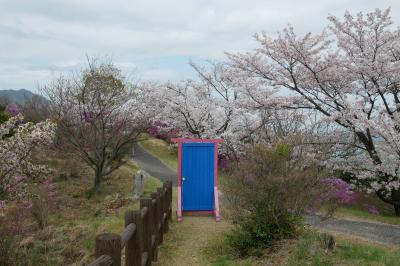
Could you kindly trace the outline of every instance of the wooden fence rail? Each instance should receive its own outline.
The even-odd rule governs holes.
[[[157,261],[158,249],[158,245],[162,244],[163,240],[163,234],[169,231],[169,222],[172,217],[172,182],[164,182],[163,187],[151,194],[151,198],[140,198],[140,210],[134,211],[127,211],[125,214],[125,228],[120,235],[111,233],[104,233],[96,236],[96,245],[95,252],[96,260],[91,263],[90,266],[104,266],[108,265],[117,266],[121,265],[122,250],[125,249],[125,266],[147,266],[152,264],[152,262]]]

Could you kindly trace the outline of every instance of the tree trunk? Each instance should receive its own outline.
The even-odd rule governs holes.
[[[101,171],[97,170],[95,172],[94,186],[93,189],[96,194],[100,192],[101,176]]]
[[[393,206],[394,207],[395,215],[399,217],[400,217],[400,190],[392,190],[391,193],[390,198],[384,196],[384,195],[381,189],[380,191],[376,191],[376,195],[378,196],[380,200]]]
[[[400,191],[398,190],[393,190],[391,194],[391,199],[393,203],[395,214],[396,216],[400,216]]]
[[[396,204],[394,205],[395,215],[395,216],[399,217],[400,215],[400,205]]]

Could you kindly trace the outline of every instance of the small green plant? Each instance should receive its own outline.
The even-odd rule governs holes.
[[[332,236],[329,234],[312,231],[306,231],[298,240],[291,253],[288,259],[287,266],[312,265],[318,266],[341,265],[383,265],[392,266],[399,265],[400,256],[398,250],[377,245],[370,243],[364,243],[354,240],[337,239],[337,248],[333,250],[326,250],[326,244],[332,243]]]
[[[239,228],[235,230],[229,235],[228,234],[228,239],[230,244],[233,248],[238,256],[251,255],[251,251],[255,250],[254,255],[259,255],[258,248],[261,246],[260,243],[254,241],[254,237],[252,233],[241,229],[242,228]]]
[[[22,234],[21,230],[17,230],[8,224],[10,220],[12,220],[13,216],[8,216],[6,220],[5,217],[0,217],[0,265],[32,266],[37,265],[53,265],[57,264],[53,261],[48,259],[44,259],[43,255],[44,251],[41,245],[37,244],[40,243],[31,237],[22,238],[23,234]]]
[[[48,224],[50,211],[55,207],[55,196],[54,187],[51,179],[47,178],[40,186],[37,194],[32,200],[32,205],[30,209],[31,213],[33,217],[40,229],[44,229]]]
[[[8,120],[9,116],[5,113],[6,108],[7,107],[1,104],[0,105],[0,124],[3,123]]]
[[[32,216],[36,222],[40,229],[42,229],[46,227],[48,223],[49,217],[49,212],[47,204],[43,198],[39,197],[32,200],[32,205],[31,210]]]
[[[333,235],[326,233],[321,233],[319,236],[319,240],[323,249],[327,251],[333,250],[334,249],[336,245],[335,238],[334,239]]]
[[[93,217],[97,217],[101,216],[102,212],[102,209],[100,207],[96,207],[96,209],[95,207],[92,213]]]
[[[87,199],[89,199],[93,197],[95,193],[94,189],[92,188],[90,188],[88,189],[83,192],[83,196]]]
[[[68,175],[64,173],[59,174],[55,179],[55,182],[59,182],[68,180]]]
[[[14,244],[12,240],[8,235],[4,234],[2,234],[2,236],[0,239],[0,265],[12,265],[12,263],[14,260],[15,259]]]

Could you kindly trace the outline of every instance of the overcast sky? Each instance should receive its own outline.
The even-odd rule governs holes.
[[[256,32],[264,31],[272,35],[290,23],[300,33],[321,31],[326,25],[328,14],[342,16],[346,10],[353,12],[373,10],[377,7],[384,9],[391,6],[394,23],[400,26],[400,0],[326,0],[273,0],[217,0],[212,1],[194,0],[160,0],[156,1],[120,0],[24,0],[0,0],[0,89],[13,89],[26,88],[34,91],[40,85],[44,84],[61,73],[69,73],[81,69],[84,65],[86,56],[111,58],[124,72],[127,77],[139,76],[143,79],[165,80],[180,80],[194,75],[187,62],[191,59],[197,62],[208,59],[224,60],[224,52],[246,51],[257,45],[251,36]]]

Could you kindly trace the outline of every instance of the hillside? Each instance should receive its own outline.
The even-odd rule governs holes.
[[[0,98],[6,99],[8,102],[15,103],[21,105],[22,105],[27,101],[33,97],[35,95],[37,95],[28,90],[24,89],[19,89],[21,90],[0,90]]]

